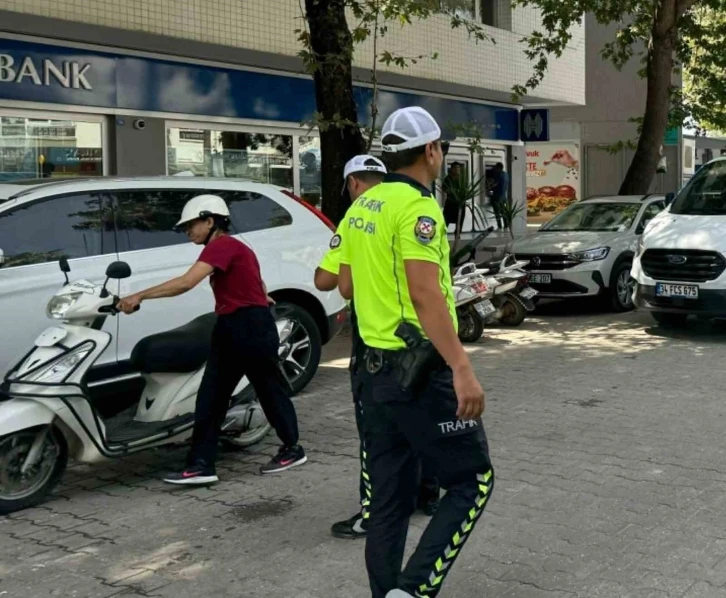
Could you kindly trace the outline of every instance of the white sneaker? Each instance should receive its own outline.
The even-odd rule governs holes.
[[[386,598],[415,598],[415,597],[402,590],[398,589],[394,589],[387,593]]]

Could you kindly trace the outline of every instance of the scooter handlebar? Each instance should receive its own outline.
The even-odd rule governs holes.
[[[111,305],[103,306],[98,309],[99,313],[108,313],[112,315],[116,315],[122,312],[120,311],[117,306],[120,301],[120,297],[114,295],[112,299],[113,299]],[[141,305],[136,305],[133,310],[135,312],[139,311]]]

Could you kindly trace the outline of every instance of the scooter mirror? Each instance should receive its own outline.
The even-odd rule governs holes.
[[[106,274],[107,278],[116,280],[128,278],[131,276],[131,269],[129,265],[125,262],[117,261],[112,263],[107,267]]]
[[[5,259],[3,250],[1,248],[0,250],[0,266],[1,268],[4,263]]]
[[[66,257],[61,257],[59,260],[59,265],[61,272],[66,273],[70,273],[71,269],[70,270],[70,266]]]

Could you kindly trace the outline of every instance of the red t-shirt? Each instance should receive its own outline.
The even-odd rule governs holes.
[[[220,315],[231,313],[242,307],[259,306],[267,306],[268,304],[262,281],[259,263],[253,250],[240,241],[227,235],[223,235],[207,243],[198,260],[214,267],[214,272],[211,276],[211,284],[216,301],[215,312]]]

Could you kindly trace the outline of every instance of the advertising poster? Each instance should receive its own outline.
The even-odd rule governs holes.
[[[541,224],[548,221],[569,205],[581,198],[580,144],[575,142],[532,143],[526,145],[527,167],[526,171],[527,183],[527,216],[528,224]]]

